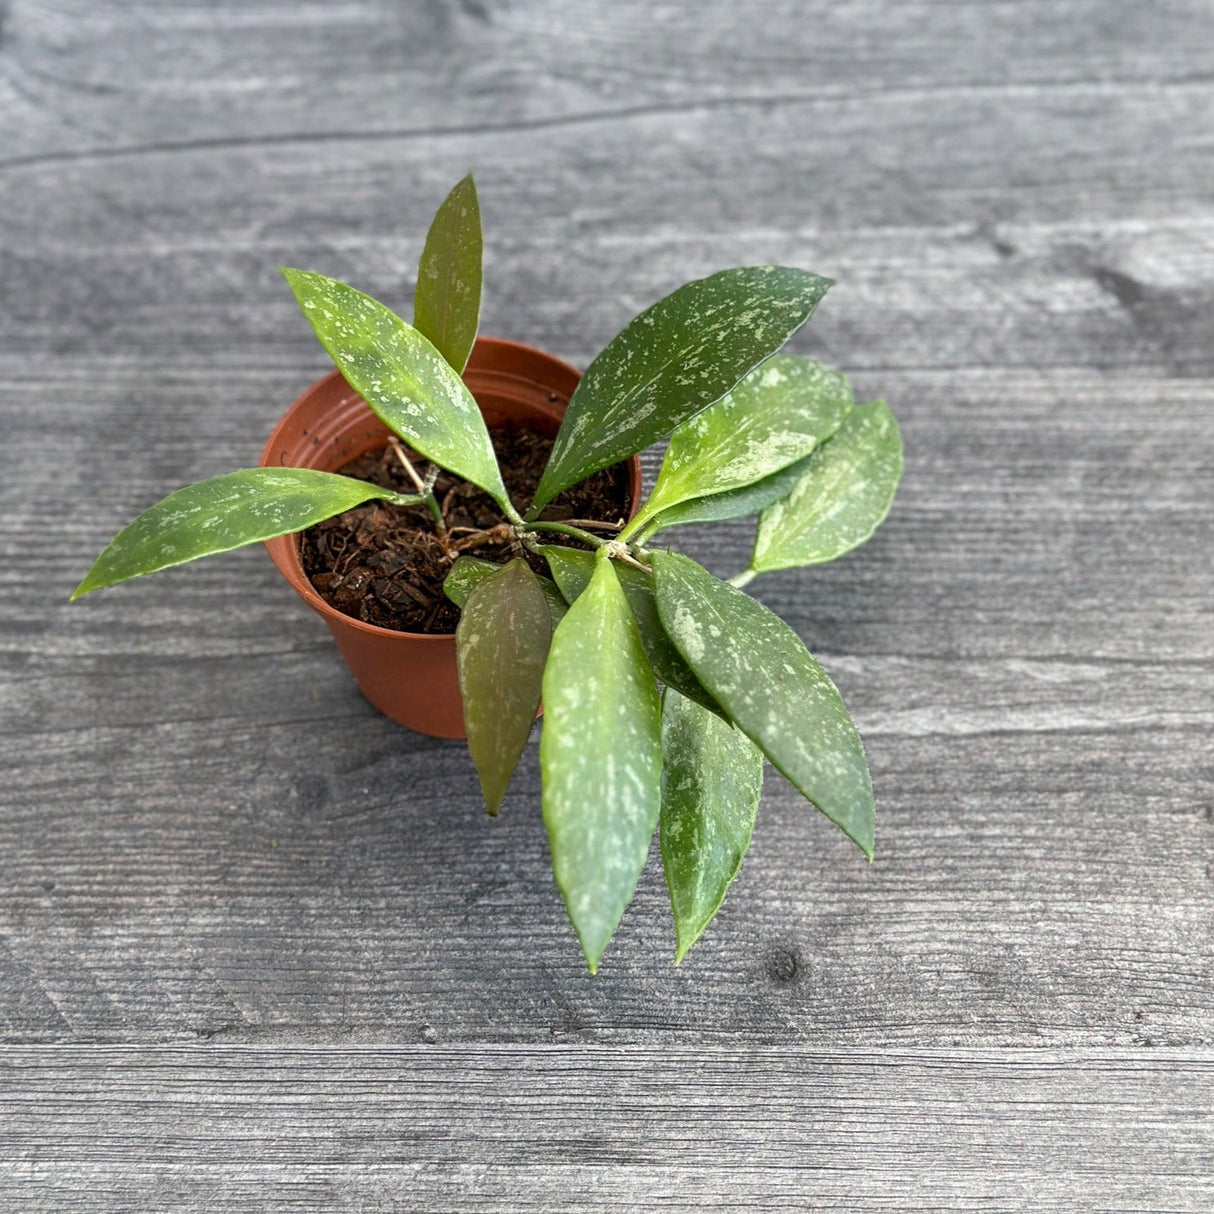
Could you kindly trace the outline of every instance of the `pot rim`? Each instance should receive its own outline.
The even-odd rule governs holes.
[[[454,640],[454,633],[415,633],[374,625],[339,611],[327,602],[314,588],[303,567],[298,548],[298,531],[267,542],[267,546],[283,542],[282,554],[291,570],[279,568],[306,604],[325,619],[370,635],[440,644],[451,644]],[[583,374],[570,363],[538,347],[510,339],[478,335],[476,341],[503,351],[523,353],[530,357],[541,355],[545,360],[558,365],[577,379]],[[319,386],[337,380],[345,381],[340,370],[335,367],[319,379],[311,382],[280,417],[284,417]],[[640,481],[639,456],[633,455],[627,462],[631,464],[637,490],[628,513],[630,519],[640,507]],[[261,452],[260,463],[263,467],[271,460],[276,443],[272,432]],[[508,372],[494,371],[524,381],[529,377]]]

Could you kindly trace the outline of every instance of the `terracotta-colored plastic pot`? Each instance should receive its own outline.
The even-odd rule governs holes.
[[[269,541],[265,546],[278,569],[301,597],[324,618],[363,695],[389,718],[418,732],[436,737],[461,738],[465,735],[453,636],[406,633],[368,624],[337,611],[315,591],[304,572],[295,534]],[[541,350],[503,339],[479,337],[463,376],[489,426],[518,425],[554,435],[581,374],[568,364]],[[270,436],[261,457],[261,466],[290,466],[336,471],[352,459],[384,445],[390,431],[335,370],[309,387],[286,412]],[[636,512],[641,498],[640,461],[634,456],[630,463],[628,518]]]

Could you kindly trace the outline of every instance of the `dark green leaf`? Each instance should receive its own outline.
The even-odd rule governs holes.
[[[657,550],[652,554],[658,607],[666,630],[698,677],[738,727],[759,746],[771,763],[872,858],[874,810],[871,782],[860,738],[833,683],[787,624],[743,592],[715,578],[686,556]]]
[[[807,320],[831,284],[830,280],[800,270],[775,266],[733,268],[684,285],[639,315],[593,360],[572,396],[531,508],[531,518],[562,490],[602,468],[633,455],[718,400],[756,366],[778,350]]]
[[[455,371],[463,373],[476,338],[481,302],[482,278],[482,232],[478,198],[472,176],[468,175],[455,186],[438,211],[429,230],[420,262],[415,298],[414,325],[446,359]]]
[[[657,481],[647,501],[619,538],[624,540],[644,529],[645,524],[666,509],[700,497],[745,489],[806,457],[837,430],[853,406],[848,380],[840,372],[799,356],[776,355],[751,372],[730,393],[673,431]]]
[[[652,576],[626,564],[617,564],[616,572],[634,616],[648,660],[656,676],[662,682],[717,714],[722,712],[688,666],[664,630],[657,610]],[[574,602],[589,583],[595,567],[594,553],[555,545],[543,547],[543,551],[561,593],[568,602]]]
[[[888,513],[902,472],[902,444],[897,422],[885,403],[880,401],[856,408],[835,435],[814,454],[804,475],[788,495],[765,509],[760,517],[750,566],[756,573],[828,562],[867,541]]]
[[[463,555],[456,559],[444,582],[443,587],[447,597],[458,606],[462,608],[473,588],[482,581],[497,572],[502,566],[479,558]],[[556,627],[567,610],[567,603],[554,583],[547,578],[536,576],[537,580],[548,604],[552,628]]]
[[[423,456],[487,491],[503,508],[508,517],[518,518],[506,492],[482,414],[466,385],[440,352],[421,334],[380,303],[345,284],[314,273],[284,268],[283,272],[307,318],[346,379],[383,421]]]
[[[226,474],[179,489],[137,517],[110,542],[71,597],[75,599],[95,589],[189,561],[301,530],[374,498],[401,504],[419,503],[419,496],[404,496],[359,480],[315,470],[291,468],[255,468]]]
[[[544,722],[540,751],[543,785],[543,814],[549,836],[555,877],[591,972],[595,972],[602,954],[632,896],[645,862],[659,811],[661,759],[659,695],[635,623],[611,561],[601,553],[588,588],[575,601],[554,634],[543,682]]]
[[[663,757],[660,837],[665,873],[675,919],[677,939],[676,963],[684,957],[718,910],[748,850],[762,791],[763,755],[745,735],[700,706],[668,689],[663,698],[662,725]]]
[[[516,558],[476,584],[466,599],[456,634],[457,665],[469,750],[479,776],[486,807],[491,815],[496,815],[511,776],[526,745],[537,712],[552,629],[547,601],[535,576],[524,561]]]
[[[733,519],[757,513],[772,503],[787,495],[798,483],[814,457],[811,455],[756,483],[739,489],[686,501],[665,510],[644,530],[644,541],[648,542],[661,531],[673,526]]]

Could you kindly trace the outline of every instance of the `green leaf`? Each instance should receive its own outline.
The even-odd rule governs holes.
[[[444,591],[450,600],[462,608],[474,587],[500,570],[501,565],[475,557],[464,555],[456,559],[443,584]],[[552,628],[556,627],[567,611],[567,603],[554,583],[548,579],[534,574],[548,605]]]
[[[697,676],[739,728],[758,745],[773,765],[872,859],[874,807],[871,783],[861,740],[832,682],[789,626],[745,593],[715,578],[687,557],[669,552],[652,552],[658,608],[667,631]]]
[[[635,623],[612,562],[601,552],[588,588],[575,600],[553,637],[543,681],[544,722],[540,750],[543,787],[543,815],[549,836],[555,877],[592,974],[633,895],[646,860],[660,805],[661,744],[659,695]]]
[[[729,394],[673,431],[657,481],[645,505],[618,538],[624,540],[640,532],[648,521],[666,509],[695,498],[749,487],[805,457],[836,432],[853,405],[849,382],[840,372],[804,358],[778,354],[750,373]]]
[[[653,576],[626,564],[617,564],[616,573],[634,616],[650,666],[660,681],[717,714],[722,712],[688,666],[662,626],[654,596]],[[581,550],[553,545],[542,549],[562,595],[570,604],[579,597],[589,583],[595,568],[595,554]]]
[[[146,511],[120,531],[101,554],[71,597],[75,599],[98,588],[206,556],[302,530],[374,498],[400,504],[414,504],[423,500],[418,495],[402,495],[359,480],[316,470],[292,468],[255,468],[226,474],[179,489]]]
[[[744,734],[669,688],[663,698],[662,723],[663,762],[660,837],[665,873],[675,919],[677,941],[676,964],[680,962],[715,915],[740,868],[749,846],[762,791],[763,755]]]
[[[532,518],[559,492],[600,469],[633,455],[721,398],[757,365],[778,350],[808,319],[832,281],[788,267],[760,266],[730,269],[686,284],[641,313],[593,360],[571,398],[531,508]]]
[[[648,542],[661,531],[673,526],[702,522],[720,521],[743,517],[757,513],[789,493],[805,473],[814,457],[810,455],[754,484],[726,492],[688,500],[661,512],[644,530],[644,541]]]
[[[476,767],[488,813],[496,816],[513,772],[525,748],[538,709],[552,629],[547,601],[534,574],[522,559],[515,558],[473,587],[466,601],[456,633],[457,668],[470,754]]]
[[[444,581],[443,588],[446,595],[453,603],[462,608],[472,590],[484,580],[491,577],[503,567],[499,564],[470,556],[464,555],[458,557],[453,564]]]
[[[903,469],[902,443],[897,422],[885,402],[879,401],[856,408],[833,437],[811,458],[808,469],[788,496],[767,507],[760,516],[750,568],[756,573],[828,562],[867,541],[888,513]]]
[[[455,371],[462,374],[476,338],[481,303],[482,281],[482,232],[478,196],[470,173],[455,186],[439,209],[428,232],[419,267],[414,309],[414,327],[433,344]]]
[[[394,431],[425,457],[489,492],[512,520],[519,517],[510,503],[482,415],[466,385],[442,354],[420,333],[380,303],[342,282],[313,273],[286,268],[282,270],[308,320],[345,378],[375,413]]]

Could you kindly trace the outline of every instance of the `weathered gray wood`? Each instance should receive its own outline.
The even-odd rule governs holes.
[[[1214,300],[1214,25],[1204,2],[729,4],[207,1],[72,4],[11,0],[0,16],[0,1042],[0,1199],[23,1208],[672,1209],[1208,1209],[1214,1028],[1214,348],[1209,337]],[[637,310],[685,279],[734,263],[783,260],[839,279],[796,348],[849,369],[862,396],[886,395],[904,425],[908,470],[891,518],[873,542],[833,567],[761,578],[752,589],[800,632],[836,678],[866,738],[878,801],[877,861],[871,866],[770,775],[752,853],[718,920],[677,971],[665,892],[653,864],[597,979],[586,976],[549,872],[533,746],[496,823],[479,814],[475,774],[459,747],[410,735],[379,718],[354,691],[320,623],[295,601],[259,551],[233,554],[67,605],[66,595],[114,529],[180,483],[252,463],[279,410],[327,364],[274,267],[293,263],[344,277],[404,308],[432,208],[467,169],[476,169],[487,228],[485,327],[583,362]],[[741,522],[676,537],[723,573],[744,565],[750,529]]]
[[[464,1051],[425,1046],[395,1049],[12,1050],[0,1075],[0,1096],[15,1116],[0,1129],[0,1199],[22,1209],[53,1192],[59,1208],[113,1210],[316,1209],[442,1209],[507,1211],[880,1209],[1084,1211],[1199,1210],[1214,1202],[1214,1052],[1176,1052],[1164,1067],[1150,1051],[859,1052],[701,1048],[691,1051],[545,1048]]]

